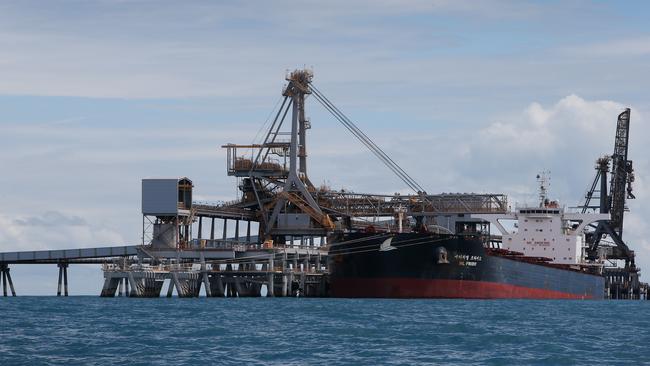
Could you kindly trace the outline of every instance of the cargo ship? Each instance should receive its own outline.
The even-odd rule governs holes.
[[[456,298],[479,299],[515,298],[526,299],[603,299],[605,295],[605,278],[602,274],[602,263],[586,261],[585,227],[594,222],[610,219],[608,214],[583,213],[569,213],[555,201],[548,201],[543,184],[540,205],[518,208],[506,214],[487,214],[457,215],[453,230],[432,230],[426,227],[415,227],[409,232],[380,231],[375,228],[353,232],[339,232],[331,237],[329,255],[331,296],[338,297],[423,298]],[[496,227],[500,235],[491,235],[489,227]]]

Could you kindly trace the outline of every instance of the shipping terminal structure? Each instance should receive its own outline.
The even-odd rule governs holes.
[[[511,209],[506,194],[450,193],[430,194],[327,98],[313,83],[313,73],[306,68],[288,72],[281,99],[260,142],[248,144],[225,144],[227,175],[236,178],[239,195],[234,201],[214,203],[193,201],[194,184],[188,177],[142,180],[142,243],[130,246],[30,252],[0,253],[0,268],[5,296],[8,288],[16,295],[8,266],[18,264],[56,264],[59,269],[58,294],[68,295],[67,274],[70,263],[101,263],[105,275],[101,296],[157,297],[162,296],[197,297],[203,291],[207,297],[305,296],[320,297],[446,298],[621,299],[648,299],[648,285],[640,281],[634,253],[623,239],[623,222],[627,199],[635,199],[632,189],[634,174],[628,155],[630,108],[621,112],[617,119],[614,153],[597,159],[595,178],[580,206],[571,209],[548,197],[548,172],[539,174],[539,203]],[[308,175],[307,134],[312,125],[304,110],[307,98],[316,100],[410,189],[412,194],[370,194],[314,186]]]

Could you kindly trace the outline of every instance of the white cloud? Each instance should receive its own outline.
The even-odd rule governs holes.
[[[512,116],[512,120],[494,122],[488,127],[479,132],[479,138],[475,139],[476,149],[480,155],[494,151],[500,152],[504,158],[517,159],[521,157],[530,158],[534,156],[546,158],[552,155],[556,158],[561,159],[561,153],[576,146],[576,144],[587,143],[603,146],[603,142],[614,142],[613,133],[615,125],[616,116],[624,110],[624,105],[610,101],[587,101],[576,95],[568,95],[549,108],[545,108],[538,103],[532,103],[520,116]],[[636,114],[635,119],[641,119]]]

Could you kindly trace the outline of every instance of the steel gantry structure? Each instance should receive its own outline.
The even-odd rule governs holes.
[[[425,218],[442,214],[500,213],[508,210],[507,197],[502,194],[448,194],[430,195],[366,134],[362,131],[312,83],[313,73],[309,70],[295,70],[287,76],[281,104],[261,143],[244,145],[228,144],[221,146],[227,150],[227,173],[240,179],[241,200],[218,208],[223,211],[236,209],[253,212],[260,224],[260,238],[278,243],[287,235],[298,236],[324,236],[334,230],[345,229],[354,217],[396,217],[397,211],[414,218],[421,224],[426,222]],[[307,132],[312,124],[305,114],[305,101],[307,96],[311,96],[317,101],[348,131],[367,148],[415,194],[393,195],[369,194],[331,190],[326,187],[314,187],[307,173]],[[288,129],[282,129],[285,119],[290,113],[290,125]]]

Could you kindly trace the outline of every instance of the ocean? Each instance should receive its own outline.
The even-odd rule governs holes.
[[[364,299],[264,298],[231,298],[157,299],[74,297],[26,297],[0,298],[0,365],[366,365],[424,365],[447,364],[470,365],[567,365],[583,364],[628,365],[650,364],[650,301],[414,300]]]

